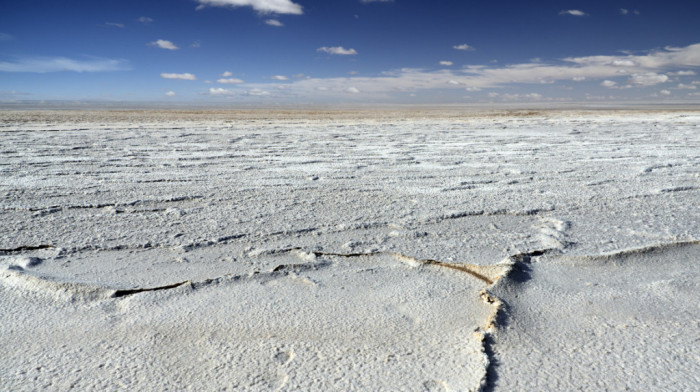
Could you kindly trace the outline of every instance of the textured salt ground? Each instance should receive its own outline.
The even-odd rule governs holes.
[[[275,257],[278,267],[271,271],[243,276],[225,276],[159,291],[128,295],[103,288],[41,280],[16,267],[3,273],[0,301],[7,347],[12,347],[3,358],[3,389],[16,390],[39,388],[57,389],[134,388],[179,389],[189,385],[195,389],[273,390],[278,389],[333,390],[435,389],[468,390],[480,385],[487,362],[481,343],[483,331],[494,309],[475,295],[487,284],[454,269],[424,264],[391,255],[346,256],[314,256],[294,250],[291,255]]]
[[[600,256],[654,245],[692,242],[700,236],[698,201],[700,165],[697,112],[606,112],[468,113],[435,111],[354,113],[266,112],[177,113],[173,112],[3,112],[0,172],[0,266],[6,267],[0,287],[2,299],[2,344],[16,349],[0,363],[2,382],[17,389],[64,389],[73,384],[86,387],[158,389],[167,384],[175,388],[212,389],[227,386],[256,390],[302,386],[317,390],[336,388],[468,390],[510,388],[514,374],[520,384],[549,390],[530,369],[540,363],[575,389],[615,389],[620,385],[652,385],[664,376],[661,370],[644,375],[611,373],[593,387],[582,367],[550,367],[567,357],[553,349],[535,362],[507,360],[526,357],[533,345],[501,344],[511,330],[499,329],[481,346],[499,299],[480,296],[487,283],[470,273],[444,266],[465,263],[496,266],[510,256],[548,250],[547,260],[588,257],[594,265]],[[578,265],[555,276],[544,268],[520,287],[538,292],[566,285],[580,272]],[[575,300],[564,294],[560,302],[519,295],[518,309],[536,309],[554,319]],[[618,358],[620,368],[636,369],[653,355],[677,354],[656,349]],[[544,336],[544,328],[502,312],[501,327],[518,326],[513,335],[531,328]],[[294,332],[320,329],[332,337],[306,346]],[[596,334],[595,347],[608,347],[630,335]],[[676,325],[692,325],[694,314],[679,310],[667,316]],[[697,254],[672,266],[691,277]],[[386,364],[378,360],[383,354],[409,350],[420,355],[392,357]],[[582,350],[587,361],[606,363],[599,350]],[[349,325],[364,333],[360,339],[344,339]],[[677,362],[664,357],[670,372],[680,372]],[[400,341],[392,340],[385,330],[410,336]],[[507,312],[513,312],[515,301],[503,294]],[[661,336],[665,329],[649,326],[648,336]],[[563,324],[561,339],[577,334]],[[442,292],[416,290],[412,287],[443,287]],[[610,265],[599,274],[615,276],[616,268]],[[408,313],[393,301],[413,304]],[[358,348],[358,340],[382,343]],[[615,309],[616,303],[601,301],[603,309]],[[415,259],[430,259],[445,265],[421,263]],[[671,279],[669,290],[686,283]],[[651,276],[656,270],[649,264],[643,271]],[[681,377],[683,387],[698,385]],[[329,354],[354,350],[354,356]],[[267,336],[256,336],[260,324]],[[251,335],[253,344],[240,343]]]
[[[494,359],[488,390],[646,390],[687,391],[697,389],[700,384],[700,306],[698,302],[700,279],[697,264],[700,260],[700,242],[695,241],[587,257],[544,256],[522,264],[510,275],[510,279],[502,281],[489,292],[504,302],[500,323],[491,347]]]

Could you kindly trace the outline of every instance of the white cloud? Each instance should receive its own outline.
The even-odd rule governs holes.
[[[233,95],[235,94],[233,91],[218,87],[220,88],[210,88],[209,90],[209,94],[212,95]]]
[[[454,49],[464,51],[473,51],[474,49],[473,47],[465,43],[465,44],[454,45],[453,48]]]
[[[317,49],[318,52],[323,52],[334,55],[356,55],[358,54],[356,50],[351,48],[347,49],[341,46],[333,47],[325,47],[325,46]]]
[[[697,86],[693,84],[690,85],[681,83],[676,87],[676,89],[685,90],[693,90],[697,89]]]
[[[650,86],[666,82],[669,80],[668,76],[663,74],[659,74],[652,72],[647,73],[633,74],[630,78],[628,82],[634,85],[643,86]]]
[[[671,92],[668,90],[664,90],[666,89],[659,91],[659,94],[667,96],[671,95]]]
[[[448,66],[448,67],[453,65],[453,62],[451,61],[440,61],[439,64],[443,66]]]
[[[284,25],[283,23],[278,20],[274,19],[269,19],[264,22],[268,25],[278,27],[283,27]]]
[[[205,6],[218,6],[222,7],[226,6],[237,7],[251,7],[256,11],[263,14],[290,14],[299,15],[303,14],[302,6],[289,0],[197,0],[200,5],[198,9]]]
[[[196,76],[194,74],[188,73],[184,73],[180,74],[176,73],[162,73],[159,75],[163,78],[167,79],[188,80],[196,80]]]
[[[42,73],[67,71],[80,72],[91,72],[124,71],[130,69],[128,61],[120,59],[91,58],[84,60],[78,60],[62,57],[37,57],[35,58],[20,58],[13,62],[0,61],[0,71],[7,72],[21,72]]]
[[[285,76],[281,75],[275,75],[271,77],[271,79],[279,81],[285,81],[289,80],[289,78]]]
[[[197,48],[201,47],[201,45],[200,41],[195,41],[189,46],[192,48]]]
[[[455,80],[448,80],[447,83],[453,85],[460,85],[460,82],[459,82]]]
[[[349,93],[356,94],[360,93],[360,90],[355,87],[350,87],[345,90],[345,91]]]
[[[150,46],[153,46],[169,50],[177,50],[179,49],[175,44],[170,41],[166,40],[159,39],[157,40],[149,43]]]
[[[482,90],[481,88],[477,87],[468,87],[464,89],[468,92],[477,92]]]
[[[691,70],[681,70],[683,71],[671,72],[670,71],[669,75],[676,76],[693,76],[697,73]]]
[[[240,79],[234,78],[223,78],[217,80],[217,83],[226,84],[240,84],[244,83],[244,81]]]
[[[254,88],[245,92],[245,95],[252,96],[267,96],[271,94],[267,91],[263,90],[259,88]]]
[[[225,77],[229,77],[233,75],[230,71],[226,71],[224,72],[219,76]]]
[[[623,15],[627,15],[629,14],[629,10],[622,8],[621,7],[620,12]]]
[[[637,65],[635,62],[629,59],[619,59],[617,60],[612,60],[610,64],[614,66],[627,67],[633,67]]]
[[[348,85],[363,93],[357,97],[370,97],[374,99],[391,99],[399,95],[404,96],[421,90],[440,89],[461,89],[470,88],[479,89],[496,88],[518,84],[539,84],[543,82],[571,81],[575,78],[580,81],[603,82],[603,87],[622,88],[627,89],[646,86],[645,84],[663,82],[665,73],[700,66],[700,43],[681,48],[666,48],[662,50],[651,51],[642,55],[593,56],[562,59],[555,64],[541,63],[524,63],[505,66],[487,65],[472,65],[459,69],[440,69],[431,71],[407,68],[385,72],[375,76],[349,75],[345,77],[323,78],[311,78],[292,81],[285,93],[287,97],[310,97],[320,99],[345,99],[353,96],[348,94]],[[634,62],[635,66],[626,68],[625,75],[620,73],[621,68],[615,64],[626,60]],[[620,85],[614,79],[623,75],[631,79],[629,84]],[[270,84],[260,83],[249,87],[269,88]],[[451,84],[451,80],[460,84]]]
[[[573,9],[571,10],[563,10],[558,14],[563,15],[582,16],[587,16],[588,14],[580,10]]]
[[[121,28],[121,29],[125,28],[125,25],[121,23],[105,22],[106,27],[107,26]]]
[[[166,96],[171,97],[176,96],[176,93],[173,91],[169,91],[165,93]]]
[[[574,81],[579,82],[587,80],[585,76],[575,76],[571,79]]]
[[[152,18],[144,16],[142,16],[136,20],[139,22],[145,24],[149,24],[154,21],[153,20]]]

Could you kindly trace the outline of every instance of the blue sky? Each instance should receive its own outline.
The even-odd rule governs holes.
[[[0,101],[37,100],[131,101],[268,104],[347,103],[453,104],[487,102],[700,102],[700,1],[616,0],[597,1],[413,0],[252,0],[88,1],[4,0],[0,6]]]

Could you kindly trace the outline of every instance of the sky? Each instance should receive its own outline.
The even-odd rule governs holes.
[[[518,0],[148,0],[3,0],[0,4],[0,102],[55,100],[278,105],[283,104],[458,104],[501,102],[619,102],[700,103],[700,0],[652,0],[545,0],[533,2]]]

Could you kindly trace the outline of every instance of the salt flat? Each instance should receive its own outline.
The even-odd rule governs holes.
[[[698,259],[700,251],[700,115],[697,111],[506,111],[461,112],[454,110],[376,111],[109,111],[0,112],[0,341],[6,353],[0,361],[0,390],[68,389],[325,390],[691,390],[700,388]]]

